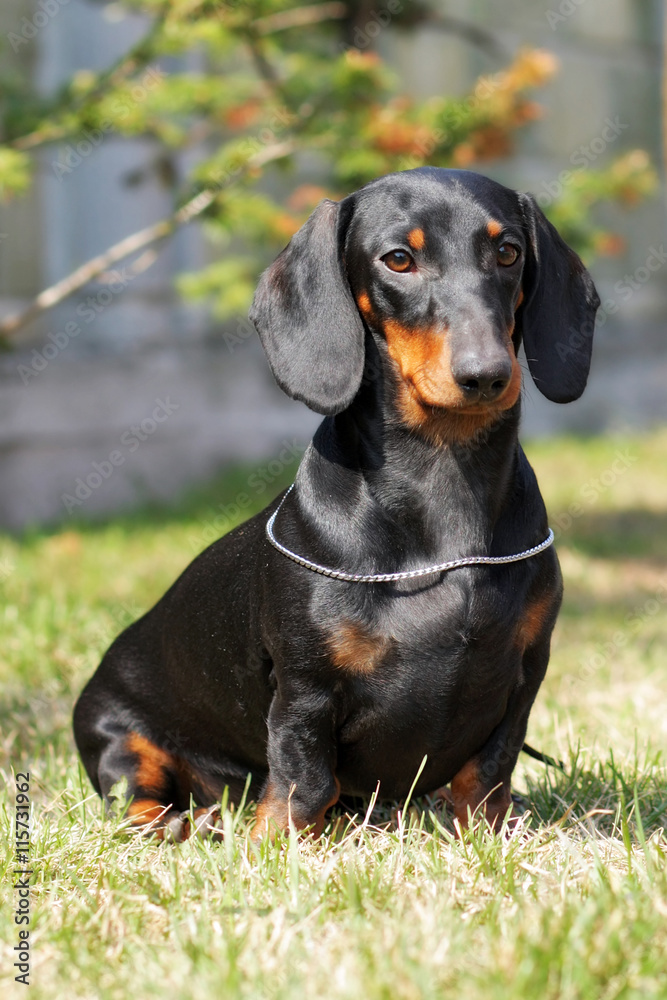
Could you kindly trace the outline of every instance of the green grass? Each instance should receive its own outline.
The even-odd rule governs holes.
[[[0,811],[3,836],[0,980],[8,997],[25,995],[12,967],[19,928],[14,924],[13,857],[14,772],[30,771],[32,808],[31,996],[41,998],[292,998],[296,996],[401,1000],[466,996],[470,1000],[552,1000],[667,997],[667,801],[665,679],[667,627],[667,432],[642,437],[548,440],[527,447],[559,535],[558,547],[566,582],[566,598],[555,636],[551,667],[530,719],[529,741],[567,762],[566,775],[522,758],[514,778],[528,810],[513,837],[494,836],[480,825],[458,841],[440,804],[420,799],[404,810],[383,807],[352,819],[339,813],[319,842],[289,838],[256,851],[246,840],[255,806],[225,813],[225,842],[163,846],[130,833],[121,817],[105,817],[78,765],[69,725],[73,700],[114,635],[158,598],[205,541],[213,520],[247,491],[251,469],[238,469],[170,510],[151,510],[111,521],[0,538],[1,653],[0,762],[4,787]],[[277,478],[242,514],[261,508],[283,483]]]

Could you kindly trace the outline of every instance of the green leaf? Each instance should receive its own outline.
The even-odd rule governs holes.
[[[0,145],[0,201],[7,201],[14,195],[23,193],[28,189],[31,178],[32,163],[28,154]]]

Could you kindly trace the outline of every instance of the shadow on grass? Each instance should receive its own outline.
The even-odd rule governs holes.
[[[567,827],[574,823],[582,825],[593,832],[605,835],[618,834],[625,822],[634,838],[641,829],[648,836],[655,831],[667,828],[667,770],[659,752],[652,755],[648,752],[642,761],[636,753],[633,762],[618,765],[611,751],[607,760],[600,760],[590,766],[574,751],[564,773],[548,767],[540,779],[527,778],[527,797],[530,810],[538,822],[547,824],[562,823]]]
[[[544,827],[558,826],[566,830],[580,831],[584,836],[628,837],[637,844],[657,831],[667,829],[667,769],[659,753],[647,753],[642,761],[636,753],[633,760],[617,764],[611,751],[608,758],[591,763],[574,750],[564,772],[547,766],[540,777],[526,777],[526,794],[513,795],[521,812],[529,810],[532,817],[531,828],[533,833]],[[452,811],[444,799],[423,795],[414,798],[407,811],[403,802],[377,801],[370,815],[371,826],[395,832],[403,822],[413,822],[432,832],[438,824],[454,837],[457,833]],[[356,825],[362,824],[370,803],[362,798],[344,797],[331,809],[330,820],[342,827],[353,817]]]
[[[584,555],[596,558],[612,558],[618,560],[642,559],[652,564],[663,565],[667,555],[667,513],[637,508],[615,511],[608,511],[586,514],[572,521],[571,526],[557,537],[557,546],[561,549],[571,548]]]

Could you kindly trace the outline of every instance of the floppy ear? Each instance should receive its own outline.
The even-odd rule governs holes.
[[[343,270],[342,255],[343,239],[340,204],[327,200],[321,203],[283,251],[261,277],[249,315],[259,334],[273,373],[280,387],[290,396],[302,401],[318,413],[329,414],[341,411],[349,405],[359,389],[364,368],[364,328]]]
[[[533,380],[541,393],[554,402],[567,403],[580,397],[586,385],[590,364],[595,316],[600,301],[591,277],[576,253],[567,246],[530,195],[519,195],[529,235],[529,244],[523,278],[524,301],[517,312],[517,330],[522,334],[526,356]]]

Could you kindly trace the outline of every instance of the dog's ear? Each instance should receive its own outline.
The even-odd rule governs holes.
[[[359,389],[364,368],[364,327],[350,290],[342,260],[345,224],[341,216],[341,204],[324,200],[273,263],[261,277],[249,315],[259,334],[273,373],[280,387],[290,396],[304,402],[312,409],[323,414],[338,413],[349,405]]]
[[[590,364],[595,316],[600,301],[591,277],[576,253],[567,246],[530,195],[519,195],[529,240],[523,279],[524,300],[517,312],[517,332],[522,335],[526,357],[533,380],[541,393],[554,402],[567,403],[580,397],[586,385]]]

